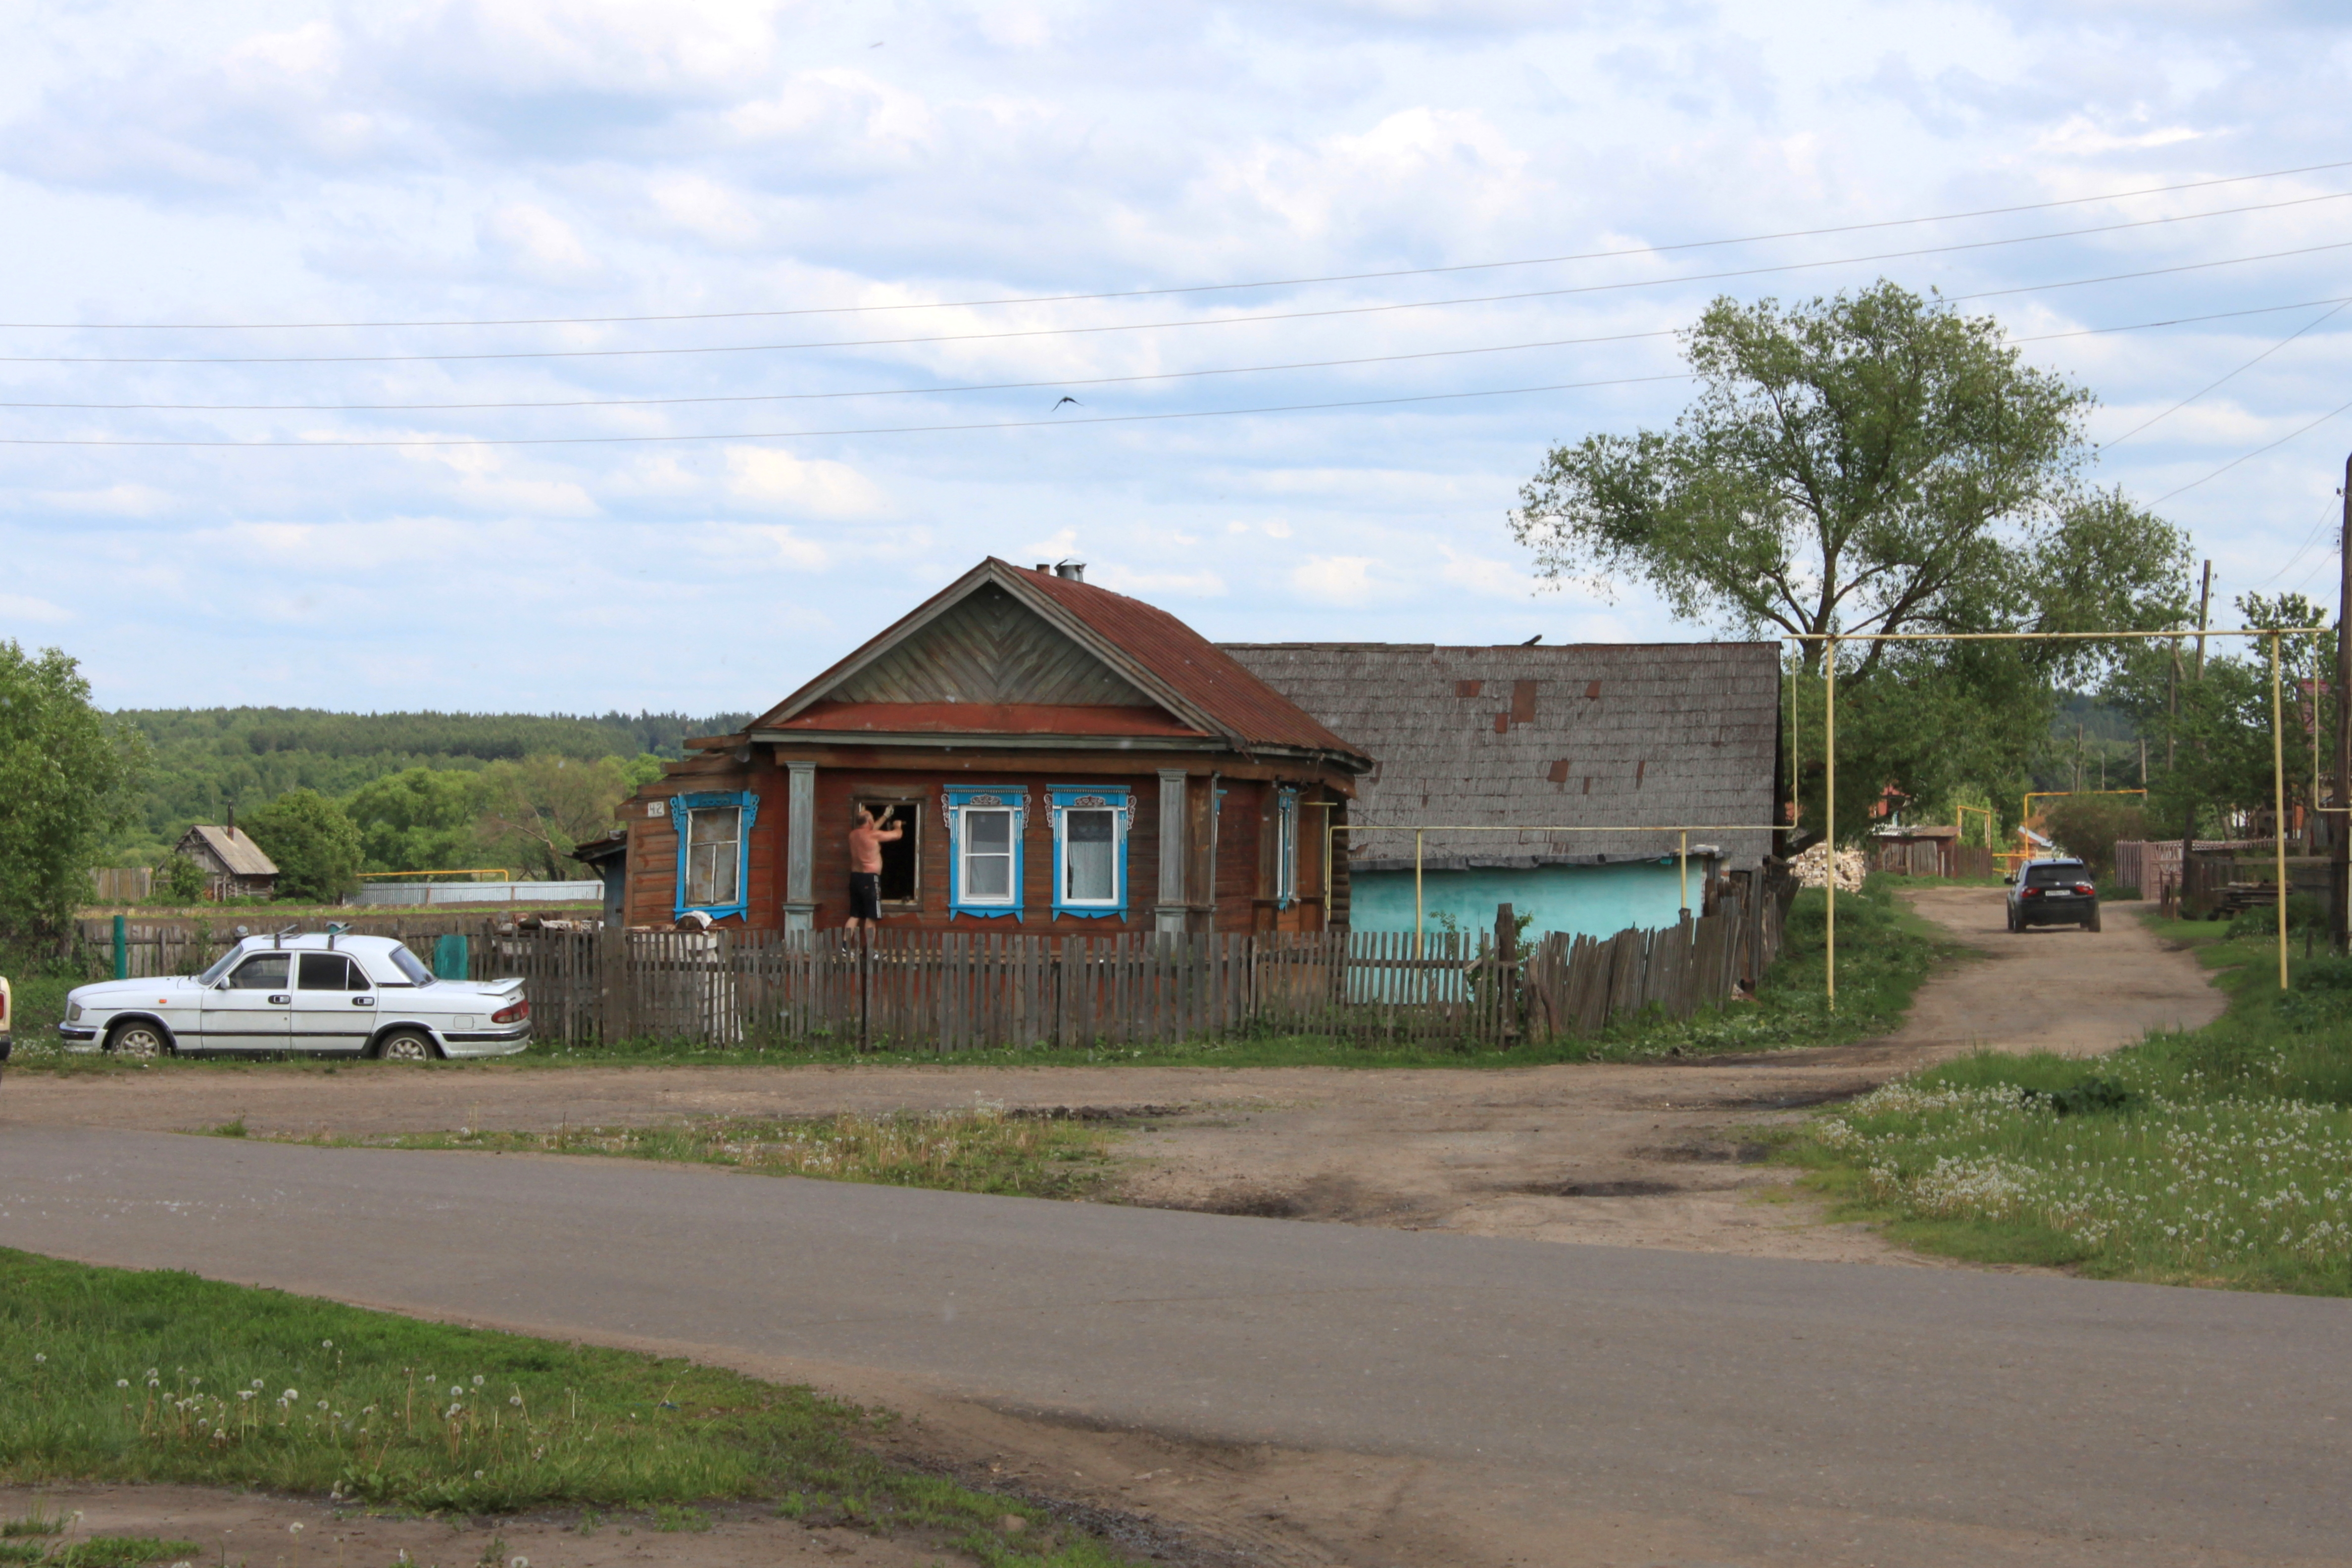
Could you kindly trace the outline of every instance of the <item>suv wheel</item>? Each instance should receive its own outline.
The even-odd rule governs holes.
[[[2095,906],[2084,922],[2084,928],[2087,931],[2095,933],[2101,931],[2101,918],[2099,910]]]

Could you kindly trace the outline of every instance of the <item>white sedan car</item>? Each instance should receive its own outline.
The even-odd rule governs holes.
[[[505,1055],[525,1050],[530,1037],[529,1005],[519,978],[480,983],[440,979],[394,938],[330,933],[247,936],[202,974],[102,982],[72,989],[58,1033],[69,1048],[103,1049],[121,1058],[146,1058],[172,1052],[311,1052],[406,1060]]]

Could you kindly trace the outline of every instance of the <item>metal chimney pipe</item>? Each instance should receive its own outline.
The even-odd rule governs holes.
[[[1055,575],[1065,579],[1083,583],[1085,579],[1086,562],[1072,559],[1066,559],[1056,563],[1054,569]]]

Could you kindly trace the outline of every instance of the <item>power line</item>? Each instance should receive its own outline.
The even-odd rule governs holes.
[[[2118,446],[2192,403],[2284,347],[2342,310],[2345,304],[2338,303],[2209,384],[2112,440],[2096,446],[2103,452]]]
[[[991,307],[1149,298],[1448,274],[1671,253],[2056,209],[2352,167],[2351,160],[2121,192],[1938,215],[1729,237],[1536,258],[1423,268],[1113,291],[938,301],[626,316],[255,323],[181,322],[148,323],[0,322],[0,328],[17,330],[121,331],[254,331],[635,324]]]
[[[321,449],[362,447],[415,448],[635,444],[686,442],[800,439],[835,437],[970,432],[1105,424],[1150,422],[1334,410],[1507,396],[1696,378],[1690,372],[1654,375],[1517,387],[1252,407],[924,426],[810,430],[530,437],[403,437],[355,439],[220,441],[101,438],[0,437],[0,446],[25,447]]]
[[[2347,402],[2284,437],[2252,450],[2197,479],[2166,493],[2151,504],[2157,505],[2202,485],[2242,464],[2289,442],[2352,409],[2352,402]]]
[[[695,405],[976,393],[1126,384],[1219,376],[1360,366],[1656,339],[1676,335],[1680,329],[1658,329],[1643,331],[1326,360],[1139,374],[1120,376],[814,392],[711,395],[641,398],[491,401],[467,403],[310,404],[209,404],[0,401],[0,408],[108,412],[500,412],[587,408]],[[2189,324],[2352,302],[2352,295],[2132,323],[2011,337],[2011,342],[2029,343]]]
[[[0,363],[72,364],[299,364],[455,363],[661,357],[1011,340],[1357,316],[1475,304],[1517,301],[1664,287],[1974,250],[2146,226],[2137,223],[1822,260],[1780,264],[1667,279],[1649,279],[1453,299],[1088,326],[1020,329],[974,333],[951,333],[870,340],[834,340],[753,344],[616,349],[509,351],[448,353],[269,356],[102,356],[2,355]],[[2350,240],[2280,251],[2105,276],[2059,284],[2032,285],[1952,297],[1963,300],[2195,270],[2352,247]],[[2352,195],[2349,192],[2315,199],[2339,200]]]

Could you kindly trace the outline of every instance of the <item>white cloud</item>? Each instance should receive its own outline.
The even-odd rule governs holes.
[[[1318,556],[1293,569],[1289,579],[1296,589],[1311,599],[1348,605],[1362,605],[1374,597],[1378,590],[1373,579],[1374,558],[1364,556]]]
[[[525,276],[541,282],[562,285],[585,281],[602,271],[601,266],[569,224],[541,205],[527,202],[512,202],[484,214],[478,227],[484,249],[502,258]]]
[[[1112,564],[1090,572],[1088,580],[1116,592],[1147,599],[1160,596],[1181,598],[1221,598],[1229,592],[1223,577],[1214,571],[1204,570],[1191,573],[1131,571]]]
[[[0,625],[10,619],[29,621],[41,624],[62,624],[75,619],[72,612],[46,599],[26,595],[0,593]]]
[[[725,451],[730,475],[730,492],[741,500],[831,517],[867,516],[882,510],[885,500],[877,488],[856,469],[845,464],[826,459],[803,459],[781,447],[732,447]]]

